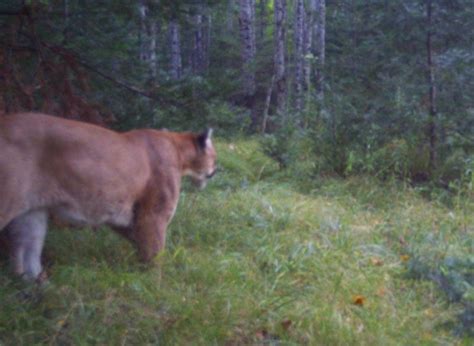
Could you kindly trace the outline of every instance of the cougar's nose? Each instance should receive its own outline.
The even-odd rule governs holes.
[[[211,179],[216,173],[217,172],[217,168],[215,168],[211,173],[206,175],[207,180],[208,179]]]

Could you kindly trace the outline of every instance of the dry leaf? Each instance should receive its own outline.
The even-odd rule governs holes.
[[[400,236],[399,239],[400,244],[404,246],[408,245],[407,244],[407,243],[404,237],[402,236]]]
[[[260,340],[262,340],[266,339],[268,335],[268,331],[264,329],[262,330],[260,330],[255,333],[256,338]]]
[[[410,256],[408,255],[401,255],[400,257],[401,261],[406,262],[410,259]]]
[[[371,264],[375,266],[382,266],[383,264],[383,260],[377,257],[372,257],[370,260]]]
[[[433,310],[430,308],[429,308],[425,310],[424,313],[427,317],[432,318],[434,315]]]
[[[383,287],[381,287],[377,290],[376,295],[380,297],[381,297],[385,296],[386,292],[386,289]]]
[[[284,320],[281,323],[282,328],[286,331],[289,329],[292,324],[292,321],[288,319]]]
[[[352,299],[353,304],[360,306],[363,306],[365,303],[366,298],[364,296],[360,295],[354,295]]]
[[[60,319],[62,320],[57,321],[57,325],[60,329],[61,328],[65,325],[66,321],[65,319]]]

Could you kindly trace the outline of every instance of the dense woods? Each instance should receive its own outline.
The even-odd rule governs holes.
[[[299,173],[318,173],[395,175],[417,181],[435,180],[443,184],[462,177],[472,170],[474,114],[474,71],[472,39],[474,32],[474,5],[468,0],[444,1],[380,1],[269,0],[187,1],[119,1],[86,2],[48,1],[4,1],[0,9],[1,37],[1,109],[5,112],[34,110],[126,128],[141,126],[166,127],[180,129],[212,125],[222,134],[265,133],[264,145],[285,167],[301,161],[301,157],[313,157],[312,162]]]
[[[12,277],[4,248],[9,245],[7,232],[0,233],[0,344],[220,344],[224,345],[272,344],[332,345],[471,344],[474,332],[474,0],[1,0],[0,5],[0,115],[32,110],[89,122],[122,131],[142,127],[197,131],[213,126],[219,169],[204,193],[197,193],[185,182],[182,187],[176,216],[169,226],[168,244],[149,269],[137,262],[134,248],[113,234],[94,230],[68,232],[55,223],[47,236],[43,262],[52,284],[29,286]]]

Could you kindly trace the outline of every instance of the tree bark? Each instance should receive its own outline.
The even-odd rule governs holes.
[[[304,81],[303,88],[304,94],[307,94],[310,89],[311,77],[311,67],[312,61],[309,57],[312,52],[311,52],[313,41],[313,29],[315,6],[313,6],[316,0],[311,0],[309,6],[309,11],[305,12],[304,35],[304,42],[303,53],[304,57],[303,62],[303,77]]]
[[[259,7],[259,20],[258,35],[259,41],[263,41],[264,38],[267,25],[267,4],[268,0],[260,0]]]
[[[157,76],[158,67],[157,50],[158,26],[157,21],[153,20],[152,20],[150,24],[150,28],[149,59],[149,63],[150,73],[153,80],[155,80]]]
[[[177,19],[172,19],[169,24],[170,49],[171,53],[170,70],[170,77],[174,80],[180,79],[182,74],[181,46],[180,37],[179,31],[180,27]]]
[[[429,168],[431,175],[436,167],[437,155],[436,148],[437,144],[436,125],[437,110],[436,103],[435,67],[433,60],[433,46],[432,42],[433,38],[433,29],[432,16],[433,8],[431,0],[427,0],[426,6],[427,18],[427,25],[428,29],[426,38],[428,82],[429,88],[429,115],[428,126],[429,148]]]
[[[228,33],[232,33],[234,28],[234,0],[228,0],[226,14],[226,29]]]
[[[64,3],[63,14],[63,19],[64,17],[63,24],[63,45],[67,45],[68,44],[70,39],[69,35],[70,31],[69,24],[70,18],[70,13],[69,0],[64,0],[63,5]]]
[[[296,7],[294,25],[295,54],[294,58],[295,66],[294,87],[295,93],[295,108],[298,113],[302,111],[303,99],[303,78],[304,48],[304,0],[297,0]]]
[[[212,27],[212,19],[211,12],[207,8],[207,13],[204,17],[206,25],[204,44],[203,61],[203,68],[206,72],[209,69],[210,61],[211,37]]]
[[[275,36],[274,66],[275,70],[276,100],[276,111],[279,116],[284,115],[286,108],[286,77],[285,54],[286,26],[286,0],[275,0],[274,3]]]
[[[192,65],[192,69],[194,74],[200,74],[203,70],[205,64],[204,61],[204,45],[203,22],[202,8],[203,7],[199,6],[198,11],[193,17],[194,33],[193,42]]]
[[[313,54],[316,59],[315,70],[315,80],[317,97],[321,102],[324,98],[324,76],[325,54],[326,18],[326,5],[325,0],[314,0],[315,3],[316,17],[314,21],[314,33],[313,33],[315,41]]]
[[[139,40],[140,44],[139,53],[139,57],[141,61],[145,62],[148,67],[150,75],[153,80],[157,77],[158,66],[157,51],[157,43],[159,27],[158,21],[150,16],[150,8],[148,2],[145,0],[140,0],[139,5],[140,27]]]
[[[148,59],[147,40],[148,38],[146,20],[147,22],[148,7],[145,0],[140,0],[139,3],[140,30],[139,35],[139,57],[141,61],[147,61]]]
[[[256,52],[255,41],[255,36],[253,16],[253,10],[254,0],[239,0],[239,23],[241,46],[241,54],[243,66],[243,85],[244,93],[248,99],[254,96],[255,90],[255,78],[254,65],[253,67]]]

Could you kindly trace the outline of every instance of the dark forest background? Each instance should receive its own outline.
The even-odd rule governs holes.
[[[65,0],[19,1],[3,0],[0,9],[0,112],[37,111],[93,122],[120,129],[139,127],[164,127],[177,130],[196,129],[211,125],[221,137],[258,134],[266,151],[284,167],[292,167],[296,176],[327,175],[373,174],[383,178],[394,176],[417,182],[429,181],[445,187],[459,180],[472,185],[474,162],[474,3],[469,0],[328,0],[229,0],[81,1]]]

